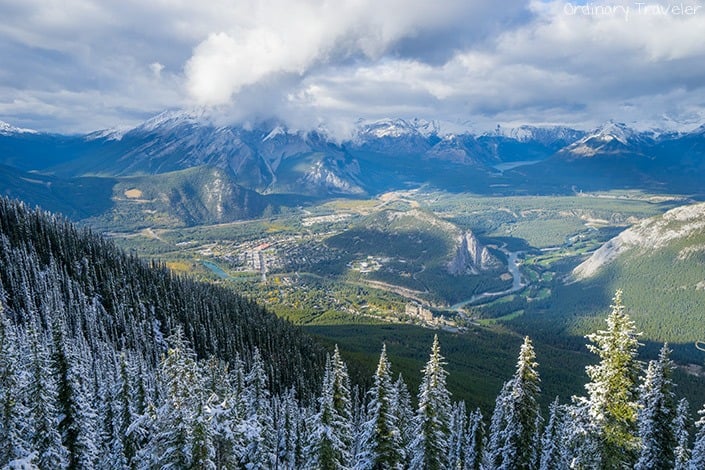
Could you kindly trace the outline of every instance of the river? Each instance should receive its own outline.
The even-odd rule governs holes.
[[[494,292],[486,292],[474,295],[470,298],[455,304],[450,307],[451,310],[457,311],[466,305],[478,303],[484,303],[489,301],[494,298],[511,294],[524,288],[526,284],[522,283],[520,271],[518,265],[518,256],[525,252],[521,251],[512,252],[506,249],[506,244],[499,249],[507,255],[508,262],[507,263],[508,271],[512,276],[513,281],[511,288],[502,291]]]

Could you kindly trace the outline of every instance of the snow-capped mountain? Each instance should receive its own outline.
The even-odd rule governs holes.
[[[609,121],[563,149],[563,153],[570,156],[580,158],[588,158],[597,156],[612,155],[623,153],[641,153],[640,148],[646,145],[652,145],[654,142],[654,136],[652,132],[639,132],[621,123]]]
[[[322,129],[300,130],[290,128],[280,121],[272,120],[249,126],[227,125],[198,110],[164,112],[131,129],[109,129],[81,136],[64,136],[20,130],[6,123],[0,124],[0,163],[25,171],[41,171],[65,178],[88,175],[119,177],[162,174],[198,167],[213,167],[227,172],[235,184],[260,193],[291,193],[321,196],[335,194],[343,195],[370,194],[420,183],[430,183],[442,187],[452,184],[460,190],[495,191],[490,188],[511,188],[523,185],[522,191],[560,191],[573,187],[588,188],[598,178],[602,181],[597,187],[619,183],[631,187],[644,184],[662,188],[673,178],[690,181],[695,187],[705,168],[705,125],[686,133],[639,131],[621,123],[609,122],[590,132],[558,126],[539,126],[497,127],[494,131],[478,135],[464,130],[462,124],[447,126],[440,122],[417,119],[388,119],[358,122],[350,137],[341,141]],[[498,172],[494,167],[509,163],[512,167]]]
[[[498,125],[494,131],[482,134],[487,137],[500,136],[515,140],[521,142],[527,142],[532,141],[547,145],[547,144],[554,145],[559,142],[572,143],[585,136],[586,132],[563,126],[538,126],[524,125],[517,127],[505,127]]]
[[[32,129],[20,128],[11,125],[3,121],[0,121],[0,135],[24,134],[38,134],[38,131]]]
[[[427,138],[433,135],[438,135],[440,131],[440,127],[437,122],[418,119],[411,120],[397,119],[385,119],[371,122],[361,121],[357,122],[357,128],[353,140],[358,139],[365,140],[371,138],[375,139],[409,137],[407,136],[417,135]]]

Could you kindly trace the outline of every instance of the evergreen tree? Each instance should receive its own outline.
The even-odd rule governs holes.
[[[30,439],[32,448],[36,454],[34,462],[41,468],[65,468],[68,464],[68,452],[62,443],[61,435],[58,430],[57,390],[49,356],[44,344],[39,340],[36,330],[32,327],[30,331],[31,361],[29,370],[30,374],[27,393],[32,430]]]
[[[272,468],[276,458],[276,438],[266,374],[263,360],[258,349],[254,350],[251,369],[245,378],[244,398],[245,402],[245,418],[241,423],[242,427],[241,432],[244,438],[244,454],[241,460],[242,464],[249,469]]]
[[[599,430],[590,416],[589,405],[585,398],[574,398],[575,403],[565,409],[563,424],[561,432],[563,440],[560,447],[561,454],[560,461],[569,463],[569,468],[585,470],[602,468],[602,451]]]
[[[697,413],[700,415],[700,419],[695,423],[697,431],[696,432],[695,441],[693,445],[691,456],[689,463],[689,470],[702,470],[705,466],[705,404],[702,409]]]
[[[58,429],[61,434],[63,443],[68,452],[68,469],[75,469],[93,468],[96,464],[98,451],[96,445],[98,438],[95,421],[97,416],[92,406],[88,388],[85,379],[86,375],[80,360],[79,346],[66,340],[63,322],[56,322],[53,329],[53,362],[58,380],[58,406],[60,411]]]
[[[650,361],[647,370],[645,379],[640,389],[638,420],[638,428],[641,445],[640,453],[635,468],[644,470],[656,468],[673,468],[675,461],[674,451],[677,446],[677,439],[675,425],[677,406],[673,390],[674,386],[672,380],[673,364],[670,359],[670,349],[664,343],[657,361]]]
[[[400,432],[400,445],[403,453],[402,458],[403,467],[408,469],[411,459],[411,453],[409,450],[414,440],[415,424],[415,417],[411,399],[411,395],[406,384],[403,379],[401,373],[394,385],[395,393],[395,409],[394,414],[397,418],[397,426]]]
[[[688,462],[690,458],[688,425],[689,419],[689,405],[687,400],[684,398],[679,402],[674,423],[675,434],[677,445],[674,451],[674,470],[684,470],[688,468]]]
[[[467,432],[465,436],[464,455],[464,464],[463,468],[467,470],[480,470],[482,467],[483,455],[483,451],[485,444],[485,427],[482,414],[478,407],[470,416],[468,420]]]
[[[194,418],[192,435],[191,456],[191,468],[195,470],[216,470],[215,457],[215,449],[213,443],[212,431],[210,425],[210,417],[211,411],[209,406],[201,401],[196,404],[197,408]]]
[[[549,409],[549,418],[541,439],[541,456],[539,466],[540,470],[548,470],[562,468],[568,468],[568,463],[564,459],[565,455],[563,451],[562,440],[564,436],[562,435],[563,427],[563,411],[557,396]]]
[[[181,329],[177,329],[167,340],[169,348],[160,366],[161,387],[163,395],[160,406],[156,410],[153,427],[148,445],[141,452],[142,457],[150,468],[173,469],[192,468],[192,436],[195,412],[200,404],[199,399],[201,380],[194,353],[187,344]]]
[[[622,291],[618,290],[614,297],[611,312],[607,318],[607,329],[587,336],[591,343],[587,348],[600,357],[600,363],[586,367],[586,372],[591,381],[585,386],[588,393],[587,401],[589,417],[597,432],[600,445],[602,469],[632,468],[636,462],[639,446],[637,434],[637,408],[639,365],[636,359],[638,345],[638,334],[622,303]]]
[[[449,446],[449,455],[448,464],[450,469],[462,469],[465,463],[465,452],[467,424],[467,417],[465,403],[463,401],[453,404],[451,418]]]
[[[315,420],[309,439],[309,444],[305,452],[308,456],[306,467],[327,470],[349,469],[352,465],[352,411],[349,379],[346,367],[340,356],[337,345],[333,357],[328,359],[325,367],[322,391],[319,401],[320,408]]]
[[[495,408],[491,422],[490,439],[487,450],[486,463],[491,468],[518,469],[531,469],[536,467],[538,463],[539,430],[540,416],[538,401],[540,390],[540,379],[536,369],[535,354],[530,338],[526,337],[521,347],[516,371],[512,379],[505,384],[497,398]]]
[[[1,302],[0,305],[0,444],[0,468],[15,460],[23,459],[29,454],[28,447],[23,430],[29,414],[23,402],[23,397],[25,386],[24,381],[20,374],[21,367],[19,346],[19,339],[14,328],[6,317]],[[0,290],[0,303],[2,300],[2,290]]]
[[[401,435],[397,425],[398,419],[395,413],[396,396],[391,377],[390,364],[387,357],[385,344],[382,349],[377,369],[374,378],[374,384],[368,393],[369,399],[367,419],[363,426],[363,431],[361,440],[363,452],[360,459],[357,463],[356,468],[363,469],[397,469],[402,468],[402,458]]]
[[[445,363],[440,351],[440,347],[437,334],[434,338],[429,360],[423,370],[424,376],[421,383],[418,396],[417,423],[415,440],[412,445],[412,455],[410,468],[434,470],[447,468],[449,449],[451,410],[450,394],[446,387],[446,381],[447,373],[444,368]]]

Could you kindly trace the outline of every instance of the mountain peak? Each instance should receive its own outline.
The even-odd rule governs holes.
[[[0,135],[23,134],[27,133],[30,134],[38,134],[38,131],[32,129],[20,128],[11,125],[3,121],[0,121]]]
[[[191,109],[193,110],[171,110],[165,111],[147,120],[133,130],[150,131],[154,131],[160,129],[172,129],[184,125],[211,124],[208,118],[205,110]]]
[[[653,135],[650,133],[642,133],[624,124],[610,120],[599,127],[588,133],[582,138],[565,148],[563,152],[576,157],[593,157],[599,154],[613,154],[622,153],[631,148],[637,148],[642,144],[653,140]]]
[[[397,138],[412,135],[419,135],[425,137],[438,134],[440,129],[437,122],[415,118],[411,120],[397,118],[395,119],[384,119],[370,122],[358,121],[358,135],[379,138],[386,138],[384,137]]]

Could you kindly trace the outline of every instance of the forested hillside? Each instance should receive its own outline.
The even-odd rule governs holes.
[[[212,355],[227,362],[239,356],[248,364],[254,348],[258,348],[268,365],[267,376],[276,390],[292,386],[308,392],[308,381],[301,372],[318,376],[323,366],[323,351],[296,328],[268,313],[260,306],[225,289],[174,275],[162,265],[151,265],[121,251],[110,242],[85,230],[79,230],[63,218],[39,211],[28,210],[23,204],[0,199],[0,295],[9,319],[27,331],[32,330],[40,336],[53,332],[82,347],[88,355],[123,352],[135,357],[143,368],[153,369],[166,349],[165,339],[177,326],[182,328],[186,338],[201,358]]]

